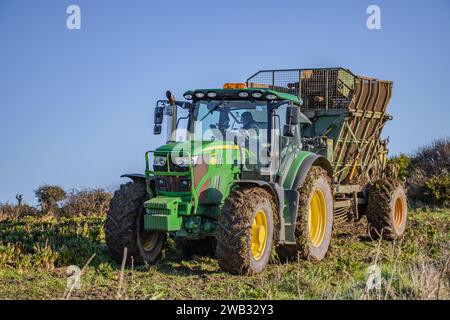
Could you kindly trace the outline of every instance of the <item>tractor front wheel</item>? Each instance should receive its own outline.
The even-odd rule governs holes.
[[[121,186],[115,193],[110,205],[105,225],[105,236],[110,256],[116,261],[120,263],[122,261],[125,247],[127,248],[127,264],[131,264],[131,257],[136,264],[149,263],[153,263],[159,257],[165,241],[166,233],[151,231],[145,231],[143,227],[143,221],[145,210],[143,205],[147,197],[146,187],[144,183],[135,182],[131,182]]]
[[[216,253],[220,267],[224,270],[234,274],[255,274],[261,272],[267,265],[271,256],[273,246],[274,228],[274,216],[276,208],[271,194],[262,188],[255,187],[251,188],[241,188],[232,191],[226,200],[219,221],[219,227],[216,234],[217,242]]]
[[[394,240],[402,237],[406,228],[407,214],[407,198],[402,184],[400,181],[391,179],[380,179],[373,185],[369,191],[367,213],[367,217],[369,225],[369,235],[375,239],[382,237],[389,240]]]

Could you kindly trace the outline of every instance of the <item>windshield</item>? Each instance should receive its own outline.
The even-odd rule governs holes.
[[[199,101],[195,103],[194,110],[195,119],[194,128],[194,133],[195,139],[206,141],[221,140],[232,140],[233,136],[241,134],[244,131],[250,131],[259,135],[260,132],[267,130],[268,126],[267,102],[263,101],[231,100],[212,100],[208,101]]]

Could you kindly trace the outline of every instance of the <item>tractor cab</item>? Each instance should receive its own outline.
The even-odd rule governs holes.
[[[167,129],[167,144],[171,145],[181,153],[187,153],[202,160],[205,154],[199,154],[200,150],[209,151],[208,146],[214,145],[215,155],[213,163],[234,164],[239,165],[244,176],[274,181],[285,159],[288,154],[301,149],[300,125],[311,123],[300,111],[301,100],[297,96],[266,88],[248,87],[246,83],[226,83],[222,89],[199,89],[187,91],[184,95],[186,102],[176,101],[170,92],[167,93],[168,100],[158,101],[155,111],[155,121],[154,134],[161,134],[164,116]]]

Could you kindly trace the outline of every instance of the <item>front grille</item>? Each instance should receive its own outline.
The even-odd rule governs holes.
[[[191,180],[186,176],[155,176],[155,187],[157,191],[174,192],[187,192],[191,191]]]
[[[169,161],[169,167],[171,172],[185,172],[189,171],[189,167],[182,167],[177,165],[171,161]]]
[[[167,165],[161,166],[154,165],[153,168],[154,171],[164,172],[167,171]]]
[[[185,172],[189,171],[189,167],[182,167],[177,165],[171,161],[169,156],[169,168],[171,172]],[[167,170],[167,165],[162,166],[158,166],[154,165],[153,167],[154,171],[166,172]]]

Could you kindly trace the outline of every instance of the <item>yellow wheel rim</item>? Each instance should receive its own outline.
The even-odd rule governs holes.
[[[327,210],[326,203],[324,195],[321,190],[315,190],[312,196],[308,212],[308,224],[310,240],[313,246],[318,247],[322,244],[324,238],[326,226],[326,214]]]
[[[268,230],[267,225],[267,218],[265,212],[262,210],[258,210],[256,214],[252,224],[251,235],[251,249],[252,255],[255,260],[260,260],[263,256],[266,245],[267,239]]]
[[[396,227],[400,227],[402,225],[404,218],[404,204],[402,200],[402,198],[398,197],[396,200],[394,210],[394,223]]]
[[[141,240],[142,246],[145,251],[149,251],[153,250],[158,242],[158,233],[156,232],[148,232],[141,234]]]

